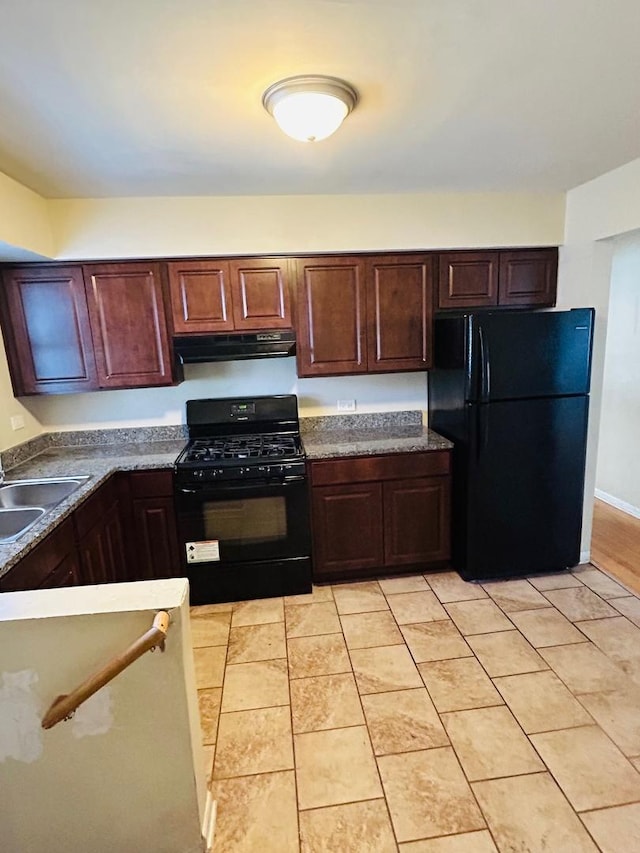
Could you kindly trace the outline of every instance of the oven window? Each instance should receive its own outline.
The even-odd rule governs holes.
[[[263,542],[271,542],[287,538],[286,502],[284,496],[275,496],[233,500],[204,502],[202,508],[205,538],[219,540],[228,544],[257,544]]]

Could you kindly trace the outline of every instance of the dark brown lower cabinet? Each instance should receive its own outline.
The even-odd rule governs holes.
[[[119,488],[119,475],[113,475],[105,483],[77,508],[73,516],[80,562],[80,581],[84,584],[100,584],[128,580],[128,575],[124,533],[121,515],[122,511]]]
[[[179,555],[173,496],[172,470],[158,470],[160,471],[133,472],[128,476],[131,501],[131,515],[133,551],[131,555],[130,580],[146,580],[159,578],[180,577],[184,574]]]
[[[45,580],[40,588],[58,588],[78,585],[80,577],[80,565],[78,555],[74,552],[67,556]]]
[[[183,576],[179,559],[172,491],[172,471],[164,470],[115,474],[80,504],[71,517],[65,520],[0,579],[0,592],[31,590],[39,588],[118,582]]]
[[[384,561],[386,566],[397,566],[444,561],[450,557],[450,479],[440,476],[387,482],[383,484],[384,522]]]
[[[314,579],[323,580],[393,573],[444,562],[450,557],[450,451],[432,451],[420,453],[345,458],[311,463],[313,555]]]
[[[382,506],[382,487],[380,483],[362,483],[313,488],[312,495],[313,538],[313,554],[314,570],[324,573],[341,572],[352,570],[374,569],[383,563]]]
[[[4,575],[0,580],[0,592],[6,592],[75,585],[79,580],[79,567],[72,519],[66,519],[60,525]]]
[[[125,543],[119,503],[115,503],[106,512],[99,522],[78,542],[82,582],[86,584],[95,584],[116,582],[128,580],[128,569],[125,548]]]

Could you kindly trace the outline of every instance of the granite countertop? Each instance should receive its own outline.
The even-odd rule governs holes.
[[[71,515],[81,502],[103,484],[110,475],[118,471],[125,471],[170,468],[185,444],[184,437],[169,440],[74,446],[56,446],[40,451],[37,455],[16,464],[7,471],[5,480],[27,479],[89,475],[89,479],[68,497],[40,519],[30,530],[14,543],[0,545],[0,578],[20,559],[24,556],[65,518]]]
[[[452,449],[453,443],[423,425],[421,411],[408,411],[357,415],[308,418],[301,421],[303,443],[308,460],[367,455],[388,454]]]
[[[68,432],[46,434],[2,453],[7,480],[81,476],[89,476],[88,480],[40,520],[15,543],[0,545],[0,577],[75,510],[82,501],[95,491],[115,472],[171,468],[186,442],[186,427],[174,426]],[[305,451],[309,460],[337,457],[451,449],[452,443],[422,425],[422,412],[418,411],[396,412],[301,418],[301,429]]]
[[[308,460],[315,460],[333,457],[341,457],[400,453],[422,451],[447,450],[453,447],[451,442],[426,427],[398,427],[391,429],[373,429],[329,430],[303,434],[303,443]]]

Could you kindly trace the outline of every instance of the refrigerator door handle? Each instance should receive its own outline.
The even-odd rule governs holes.
[[[489,441],[489,407],[485,405],[479,405],[476,407],[477,411],[476,456],[476,460],[479,461],[488,445]]]
[[[479,397],[481,402],[487,402],[490,396],[491,378],[490,371],[489,348],[488,343],[485,338],[482,326],[479,326],[479,333],[480,359],[480,393]]]

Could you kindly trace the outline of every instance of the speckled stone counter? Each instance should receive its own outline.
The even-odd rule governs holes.
[[[100,486],[113,472],[124,471],[170,468],[185,444],[185,439],[177,437],[153,442],[152,437],[164,437],[162,433],[146,430],[139,435],[143,442],[113,443],[90,443],[101,438],[102,442],[120,438],[117,431],[93,431],[89,433],[61,433],[50,436],[42,436],[20,449],[14,449],[11,458],[14,462],[30,450],[38,454],[18,463],[6,471],[6,480],[69,476],[89,475],[90,479],[46,515],[15,543],[0,545],[0,577],[77,508],[80,503]],[[66,436],[76,446],[55,446]],[[9,455],[9,451],[2,454],[6,466]],[[88,443],[81,445],[83,435]],[[131,430],[127,437],[131,438],[135,435]]]
[[[452,449],[453,443],[422,425],[422,412],[416,411],[383,413],[348,415],[301,419],[301,425],[304,448],[308,459],[312,460],[341,457],[388,454]]]
[[[7,480],[88,475],[90,479],[46,515],[15,543],[0,545],[0,577],[66,518],[114,472],[170,468],[186,443],[186,428],[182,426],[67,432],[46,434],[2,453]],[[422,413],[418,411],[398,412],[303,418],[301,424],[304,447],[309,459],[449,449],[453,444],[422,425]]]

